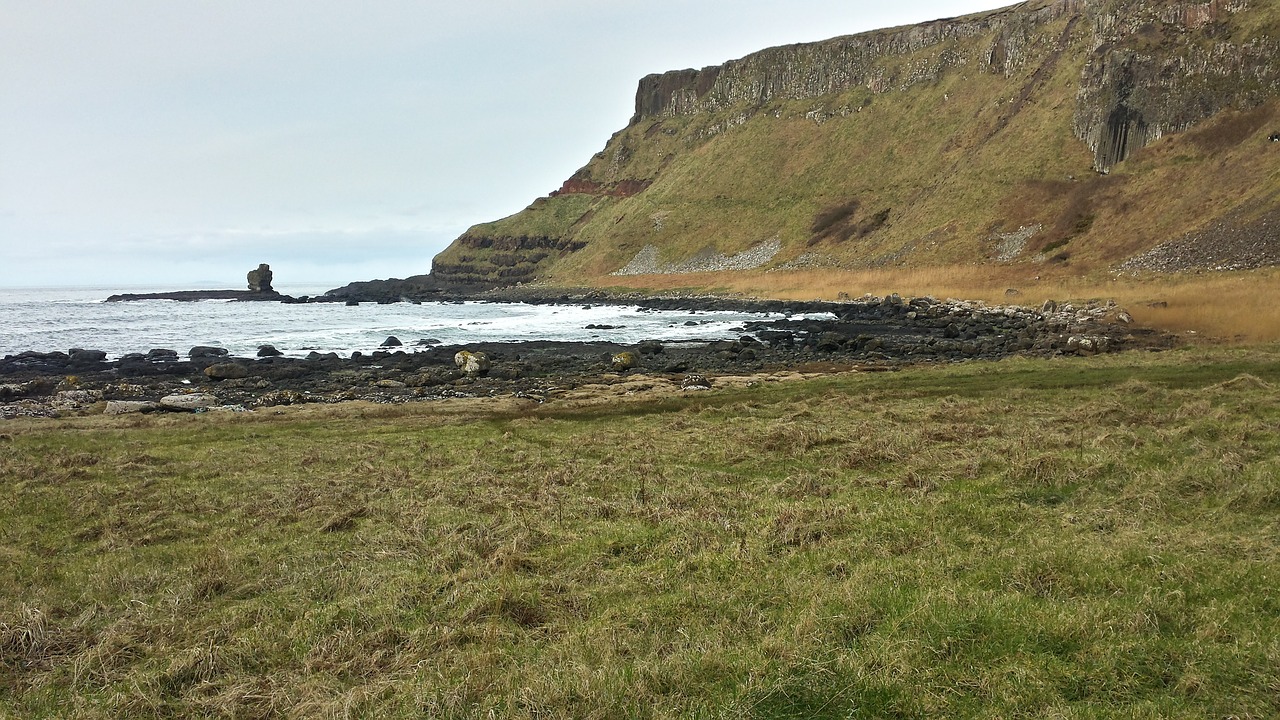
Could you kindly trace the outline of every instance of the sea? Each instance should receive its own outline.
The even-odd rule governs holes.
[[[602,341],[630,343],[648,339],[667,341],[711,341],[739,337],[744,322],[780,316],[745,312],[653,311],[625,305],[541,305],[520,303],[438,302],[346,305],[339,302],[296,304],[266,302],[146,300],[108,303],[105,298],[118,293],[156,293],[194,288],[160,287],[79,287],[0,289],[0,357],[27,351],[52,352],[80,348],[106,351],[109,359],[157,348],[173,349],[184,355],[193,346],[225,347],[233,356],[253,357],[261,345],[271,344],[286,356],[303,357],[313,352],[349,355],[353,352],[372,353],[393,335],[409,350],[431,341],[449,345],[485,342],[547,341]],[[275,287],[280,292],[297,297],[321,295],[328,287],[294,285]]]

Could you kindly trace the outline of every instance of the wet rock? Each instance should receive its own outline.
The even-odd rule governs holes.
[[[794,345],[795,337],[795,333],[790,331],[780,330],[759,330],[756,334],[759,340],[768,344],[772,347],[790,347]]]
[[[206,359],[215,359],[227,357],[229,353],[227,349],[218,347],[208,346],[194,346],[188,352],[188,358],[193,360]]]
[[[395,336],[388,336],[380,345],[380,347],[399,347],[403,345],[402,341],[401,341]]]
[[[149,362],[162,362],[177,361],[179,357],[179,353],[175,350],[163,348],[150,349],[144,356]]]
[[[68,351],[69,361],[76,363],[97,363],[105,360],[107,356],[106,351],[75,348]]]
[[[642,356],[654,356],[662,354],[664,350],[664,346],[662,342],[658,341],[644,341],[636,345],[636,351]]]
[[[260,345],[257,351],[257,357],[278,357],[284,354],[272,345],[268,344]]]

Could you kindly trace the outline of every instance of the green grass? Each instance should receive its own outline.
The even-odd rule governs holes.
[[[73,419],[0,425],[0,717],[1017,717],[1272,717],[1280,713],[1280,431],[1280,346],[1045,361],[1020,360],[847,376],[597,408],[544,406],[529,414],[446,414],[443,404],[337,408],[310,414]]]

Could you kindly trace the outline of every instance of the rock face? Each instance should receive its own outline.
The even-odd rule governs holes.
[[[268,293],[273,292],[272,284],[272,279],[273,275],[268,264],[264,263],[259,265],[257,269],[249,271],[247,275],[248,285],[249,291],[254,292]]]
[[[1007,8],[962,17],[764,50],[720,65],[651,75],[639,80],[631,122],[558,189],[512,217],[472,227],[434,260],[432,273],[381,287],[387,293],[418,288],[507,286],[545,280],[568,285],[583,277],[744,269],[849,268],[994,262],[1112,269],[1172,238],[1222,224],[1214,233],[1257,234],[1245,226],[1275,207],[1277,189],[1260,154],[1273,153],[1280,116],[1280,5],[1262,0],[1029,0]],[[1261,245],[1249,243],[1247,258],[1213,256],[1217,267],[1255,266],[1274,262],[1280,241],[1267,234]],[[1138,212],[1161,222],[1134,220]]]

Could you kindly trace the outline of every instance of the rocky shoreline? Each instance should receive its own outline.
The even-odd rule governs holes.
[[[612,297],[596,292],[552,292],[511,288],[470,297],[505,302],[584,303],[622,302],[638,305],[640,312],[663,309],[777,312],[785,317],[744,323],[738,340],[618,343],[536,341],[394,348],[347,357],[315,353],[305,358],[283,358],[264,345],[256,358],[231,357],[222,348],[194,347],[182,354],[172,349],[155,349],[109,361],[101,351],[82,349],[49,353],[25,352],[0,358],[0,418],[57,416],[71,414],[258,409],[275,406],[360,400],[389,403],[460,397],[512,396],[538,402],[553,401],[576,389],[628,383],[638,377],[687,391],[716,387],[718,378],[786,372],[831,372],[858,369],[890,369],[908,364],[992,360],[1015,355],[1085,355],[1135,349],[1166,349],[1175,343],[1170,335],[1131,326],[1127,313],[1111,304],[1032,308],[893,296],[844,302],[792,302],[700,297]],[[831,319],[814,319],[801,316],[828,313]]]

